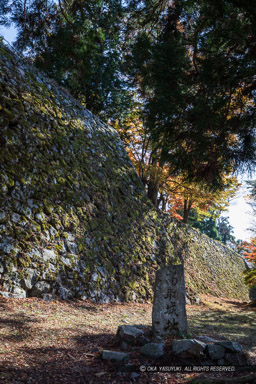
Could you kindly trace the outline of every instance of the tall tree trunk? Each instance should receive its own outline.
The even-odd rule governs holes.
[[[192,203],[189,199],[185,199],[184,202],[184,209],[183,218],[183,222],[187,224],[188,222],[189,214],[191,209]]]
[[[148,184],[148,196],[150,200],[151,200],[155,207],[159,206],[158,205],[157,197],[158,195],[158,184],[151,180],[150,180]]]

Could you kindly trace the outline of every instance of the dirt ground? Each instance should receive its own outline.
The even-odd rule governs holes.
[[[161,362],[153,362],[141,357],[136,348],[128,353],[130,357],[130,362],[137,367],[137,375],[131,377],[131,373],[118,372],[118,365],[104,361],[100,357],[102,349],[119,350],[115,340],[116,328],[122,324],[141,324],[150,325],[152,307],[150,303],[112,304],[98,304],[88,301],[57,301],[47,302],[37,298],[19,299],[0,298],[0,384],[69,384],[90,383],[117,384],[136,383],[140,384],[155,383],[175,384],[180,383],[204,383],[223,383],[227,382],[240,384],[256,382],[256,373],[244,372],[210,374],[186,373],[151,373],[139,372],[139,366],[148,363],[152,364]],[[206,335],[220,340],[227,339],[240,342],[247,352],[252,365],[256,367],[256,309],[248,306],[239,300],[202,295],[200,305],[187,305],[187,311],[190,333],[192,337],[202,335]],[[165,359],[164,363],[175,364],[174,360],[169,362]]]

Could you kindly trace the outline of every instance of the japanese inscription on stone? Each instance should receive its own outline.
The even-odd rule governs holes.
[[[185,288],[184,268],[183,265],[173,265],[164,267],[156,272],[156,277],[154,291],[154,297],[152,317],[152,324],[154,335],[157,336],[181,334],[187,335],[187,320],[186,311]]]

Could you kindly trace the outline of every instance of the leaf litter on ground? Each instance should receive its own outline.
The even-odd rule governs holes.
[[[50,303],[37,298],[19,299],[0,298],[0,384],[19,384],[23,383],[36,384],[75,384],[84,383],[123,384],[130,383],[130,373],[119,373],[117,364],[104,361],[100,358],[102,349],[120,350],[115,340],[116,328],[121,324],[141,324],[150,325],[152,308],[151,303],[132,303],[98,304],[88,301],[67,301],[55,300]],[[201,305],[187,305],[187,312],[191,336],[206,335],[214,338],[238,341],[249,354],[252,364],[256,365],[256,348],[251,336],[256,329],[255,309],[247,306],[239,300],[201,295]],[[136,383],[140,384],[153,383],[163,383],[167,384],[188,383],[193,379],[202,380],[217,380],[223,376],[219,374],[203,375],[192,373],[141,373],[136,379]],[[136,351],[127,351],[130,356],[130,362],[136,366],[153,362],[144,358]],[[227,373],[226,378],[233,378]]]

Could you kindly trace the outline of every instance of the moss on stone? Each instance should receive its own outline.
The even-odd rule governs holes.
[[[6,211],[0,225],[0,253],[6,258],[9,268],[7,274],[11,276],[11,266],[19,269],[19,278],[13,283],[20,286],[26,268],[37,265],[38,279],[49,281],[53,290],[61,285],[69,289],[72,297],[79,297],[78,290],[94,297],[100,297],[101,291],[127,300],[140,299],[151,299],[155,270],[166,264],[185,262],[187,287],[196,293],[221,293],[231,297],[246,298],[248,289],[243,284],[243,262],[234,252],[156,211],[144,193],[143,187],[115,131],[102,123],[84,109],[65,91],[17,57],[0,43],[0,62],[3,73],[9,74],[0,78],[1,100],[1,124],[6,142],[0,149],[0,161],[3,166],[0,178],[0,191],[9,198],[0,200],[0,210]],[[14,212],[20,213],[21,219],[17,223],[9,222]],[[71,267],[65,266],[61,261],[62,256],[71,261]],[[20,254],[10,252],[13,241]],[[54,250],[53,254],[42,257],[45,249]],[[14,81],[11,85],[8,78]]]

